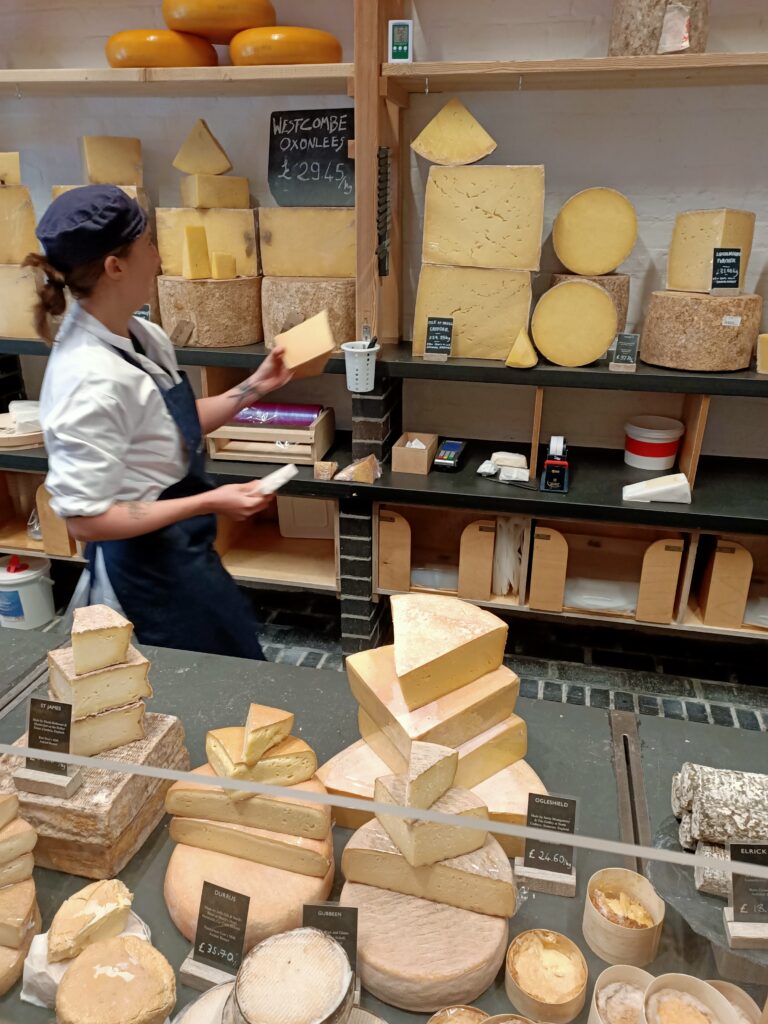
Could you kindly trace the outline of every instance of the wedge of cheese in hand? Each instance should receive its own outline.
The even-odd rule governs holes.
[[[498,147],[496,142],[458,98],[452,98],[437,114],[411,143],[411,149],[419,155],[435,164],[451,167],[476,163],[493,152]]]
[[[313,750],[301,739],[290,736],[265,753],[261,760],[249,767],[242,759],[245,730],[242,726],[209,731],[206,738],[206,751],[209,763],[217,775],[234,779],[264,784],[289,786],[308,781],[317,771],[317,759]],[[226,790],[232,800],[248,799],[251,794],[243,791]]]
[[[105,605],[94,605],[74,610],[72,634],[72,660],[75,674],[80,675],[126,662],[133,630],[132,624],[116,611]]]
[[[32,852],[37,842],[37,831],[27,822],[21,818],[15,818],[0,831],[0,866],[4,865]]]
[[[116,937],[124,932],[134,897],[122,881],[112,879],[94,882],[84,888],[64,902],[55,915],[48,934],[48,962],[58,962],[71,959],[79,955],[88,946],[96,942]]]
[[[266,752],[290,736],[295,720],[294,714],[283,710],[251,703],[246,723],[241,760],[248,766],[254,766]]]
[[[453,786],[458,766],[458,751],[442,745],[420,742],[415,742],[412,746],[409,766],[406,774],[405,803],[409,807],[429,808]]]

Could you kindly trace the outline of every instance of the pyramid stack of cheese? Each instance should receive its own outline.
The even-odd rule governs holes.
[[[495,143],[461,104],[455,99],[434,119],[414,142],[412,148],[437,164],[430,169],[425,200],[422,265],[417,298],[413,337],[414,354],[424,353],[428,317],[449,317],[453,319],[453,356],[506,361],[521,331],[527,331],[531,302],[531,272],[540,269],[544,203],[544,166],[470,166],[495,149]]]
[[[506,951],[507,921],[516,911],[516,893],[512,870],[504,850],[485,828],[441,824],[391,815],[379,809],[376,819],[362,826],[349,840],[341,860],[346,883],[340,902],[359,907],[359,960],[362,984],[376,997],[405,1009],[427,1011],[447,1003],[467,1003],[481,994],[496,976]],[[488,806],[472,791],[454,786],[459,759],[457,750],[418,741],[412,747],[408,769],[402,774],[379,777],[375,784],[375,800],[380,804],[424,809],[477,822],[488,820]]]
[[[416,742],[436,743],[458,750],[455,785],[471,790],[487,805],[492,821],[525,824],[529,792],[547,792],[540,779],[523,759],[527,751],[526,723],[514,712],[519,690],[518,676],[502,665],[508,626],[492,613],[452,597],[426,594],[406,594],[391,597],[395,644],[349,656],[346,663],[350,689],[359,706],[358,719],[362,740],[341,752],[320,768],[319,777],[330,793],[372,799],[377,777],[407,771]],[[336,823],[354,828],[371,817],[361,812],[336,808]],[[522,842],[510,837],[499,837],[509,856],[522,855]]]
[[[184,208],[158,208],[157,213],[157,232],[162,271],[158,284],[162,326],[175,342],[196,347],[236,347],[262,341],[261,294],[255,212],[251,207],[248,178],[228,175],[232,168],[231,161],[204,121],[198,120],[173,161],[173,166],[187,175],[180,184]]]
[[[132,624],[121,615],[105,605],[95,605],[75,610],[71,647],[53,650],[48,654],[50,694],[52,698],[72,704],[72,722],[70,740],[70,753],[82,756],[93,756],[144,738],[145,698],[153,696],[148,677],[150,662],[130,644],[133,630]]]
[[[34,937],[41,930],[41,918],[37,904],[35,883],[32,877],[34,865],[33,850],[37,840],[37,834],[34,828],[18,816],[19,806],[16,795],[0,795],[0,996],[6,993],[21,976],[25,957]]]
[[[211,730],[206,737],[207,764],[193,772],[201,781],[176,782],[166,796],[166,809],[173,817],[169,834],[177,843],[166,877],[165,897],[171,916],[179,930],[191,941],[194,937],[203,881],[224,885],[251,896],[246,941],[247,949],[267,936],[300,925],[303,903],[327,899],[333,880],[334,867],[330,807],[306,799],[325,790],[316,777],[317,757],[307,743],[291,734],[295,716],[290,712],[254,704],[250,709],[245,726]],[[268,796],[204,783],[213,777],[287,787],[292,795]]]
[[[0,152],[0,337],[34,339],[39,336],[33,321],[32,311],[37,299],[34,269],[21,267],[28,254],[39,252],[39,244],[35,235],[36,217],[29,190],[21,182],[20,157],[19,152]]]

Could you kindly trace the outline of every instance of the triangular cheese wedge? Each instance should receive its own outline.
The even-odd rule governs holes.
[[[317,771],[317,759],[313,750],[300,738],[289,736],[271,749],[253,766],[246,765],[242,758],[245,729],[240,726],[209,731],[206,737],[206,751],[209,763],[218,776],[271,785],[291,786],[309,780]],[[252,794],[228,789],[227,794],[231,799],[238,800],[246,799]]]
[[[246,723],[241,759],[247,766],[253,766],[265,753],[290,735],[294,724],[294,714],[283,710],[251,703]]]
[[[446,746],[418,741],[412,744],[409,766],[406,776],[405,804],[411,807],[428,809],[453,786],[458,766],[458,751]]]
[[[325,367],[336,346],[335,340],[330,324],[328,310],[323,311],[289,330],[276,336],[274,344],[284,347],[284,365],[293,372],[294,380],[322,374]]]
[[[433,163],[445,166],[456,166],[474,163],[491,154],[497,148],[497,144],[458,98],[454,98],[431,120],[416,139],[412,142],[411,147],[416,153]]]
[[[519,333],[506,361],[507,367],[520,368],[531,368],[537,365],[538,361],[538,355],[526,329],[522,328]]]
[[[55,915],[48,934],[48,959],[50,963],[68,960],[79,955],[88,945],[119,936],[125,929],[134,897],[122,881],[114,879],[93,882],[65,901]]]
[[[173,162],[175,168],[187,174],[225,174],[232,170],[232,164],[223,148],[213,135],[204,120],[199,119],[178,152]]]
[[[508,627],[502,620],[489,612],[453,597],[423,594],[392,595],[391,606],[393,620],[395,665],[405,701],[410,711],[421,707],[500,667],[503,661]]]

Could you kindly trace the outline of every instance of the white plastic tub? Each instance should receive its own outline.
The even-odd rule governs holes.
[[[0,625],[10,628],[25,630],[38,628],[50,622],[55,613],[52,592],[52,582],[49,576],[50,564],[49,559],[26,556],[11,556],[0,557]],[[8,571],[15,566],[19,566],[20,571]]]
[[[653,416],[637,416],[625,423],[625,464],[644,470],[659,471],[670,469],[675,465],[681,438],[686,430],[684,424],[677,420],[665,417]]]

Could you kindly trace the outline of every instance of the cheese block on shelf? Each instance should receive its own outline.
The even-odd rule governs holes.
[[[346,880],[374,886],[479,913],[508,918],[514,915],[518,901],[509,859],[493,836],[487,836],[484,845],[473,853],[455,857],[425,867],[415,867],[409,864],[378,821],[373,820],[360,828],[349,840],[342,856],[341,867]]]
[[[0,152],[0,186],[9,185],[21,185],[20,154],[17,152]]]
[[[128,660],[130,642],[133,631],[133,625],[116,611],[105,605],[94,605],[74,610],[72,633],[72,661],[75,673],[80,675],[123,663]],[[140,657],[134,649],[132,655]]]
[[[454,97],[431,120],[411,144],[411,149],[419,155],[435,164],[452,167],[476,163],[493,152],[498,147],[496,142],[459,99]]]
[[[431,167],[426,190],[422,256],[424,263],[463,267],[531,271],[538,270],[540,265],[544,209],[544,167],[540,165],[527,166]]]
[[[222,208],[231,209],[250,208],[250,187],[248,178],[239,176],[220,174],[204,174],[196,173],[183,178],[181,184],[181,198],[184,206],[201,209]]]
[[[752,248],[756,215],[749,211],[730,209],[690,211],[677,214],[669,253],[666,284],[668,290],[708,293],[712,287],[714,255],[714,248],[741,249],[739,289],[743,289]]]
[[[115,878],[91,883],[65,901],[55,914],[48,933],[48,960],[52,963],[68,960],[78,956],[86,947],[98,942],[119,936],[125,930],[134,897],[123,883]]]
[[[84,174],[86,181],[91,184],[143,186],[143,162],[141,141],[137,138],[117,136],[83,136],[81,140]]]
[[[228,44],[237,33],[249,27],[275,25],[275,10],[270,0],[228,0],[224,3],[207,0],[163,0],[162,6],[163,18],[170,29],[203,37],[216,44]]]
[[[507,624],[490,612],[452,597],[427,594],[399,594],[390,598],[393,624],[395,669],[399,678],[404,701],[411,711],[419,708],[502,666],[508,630]]]
[[[279,335],[275,339],[275,344],[284,348],[283,360],[286,367],[292,371],[294,381],[322,374],[329,359],[336,347],[336,340],[331,329],[328,310],[324,310],[315,316]]]
[[[533,339],[539,352],[556,365],[570,367],[585,366],[604,356],[617,334],[618,322],[617,310],[612,298],[605,289],[586,279],[574,278],[549,289],[539,300],[534,311],[531,324]]]
[[[38,300],[36,285],[36,272],[33,268],[14,265],[0,265],[0,336],[4,337],[29,340],[35,340],[40,337],[35,324],[33,310]]]
[[[265,752],[290,736],[294,725],[295,717],[293,713],[284,710],[251,703],[245,726],[241,760],[248,766],[252,766],[263,756]]]
[[[174,970],[163,955],[148,942],[130,934],[105,940],[88,947],[68,968],[58,988],[56,999],[56,1019],[59,1024],[163,1024],[176,1004],[176,985]]]
[[[556,255],[563,265],[574,274],[589,276],[610,274],[626,260],[633,250],[637,240],[637,214],[631,201],[621,193],[611,188],[598,187],[584,190],[571,197],[562,207],[553,225],[553,242]]]
[[[19,802],[16,793],[10,794],[0,794],[0,830],[19,815]]]
[[[207,41],[191,34],[153,28],[121,31],[109,37],[104,50],[111,68],[120,68],[213,67],[218,65],[218,56],[214,47]]]
[[[154,207],[145,188],[132,185],[119,185],[120,189],[130,198],[135,200],[145,211],[149,215],[150,219],[154,217]],[[79,188],[86,187],[82,185],[54,185],[51,189],[51,199],[54,200],[66,192]]]
[[[173,784],[166,795],[166,811],[178,817],[201,818],[320,840],[328,834],[331,826],[330,806],[301,799],[305,793],[325,793],[325,788],[316,777],[291,787],[292,797],[250,794],[245,800],[233,801],[225,790],[188,779]],[[216,774],[210,766],[206,765],[192,771],[192,777],[215,778]]]
[[[521,328],[516,340],[511,349],[505,365],[512,368],[530,369],[537,365],[538,361],[538,356],[526,328]]]
[[[338,63],[342,61],[342,48],[340,42],[331,33],[318,29],[295,26],[277,26],[273,27],[250,27],[237,34],[230,43],[230,58],[234,66],[284,65]]]
[[[178,170],[190,175],[201,174],[209,174],[218,175],[225,174],[232,170],[232,165],[226,153],[203,119],[198,119],[173,160],[173,166]]]
[[[37,831],[22,818],[15,818],[0,830],[0,867],[16,860],[27,854],[31,853],[37,843]]]
[[[182,252],[182,277],[187,280],[198,280],[211,278],[211,269],[207,237],[205,227],[201,225],[186,225],[184,229]]]
[[[0,888],[22,882],[32,877],[35,861],[33,854],[30,851],[19,856],[0,865]]]
[[[421,867],[474,852],[485,845],[488,832],[481,829],[447,825],[379,813],[376,818],[411,867]],[[472,791],[453,788],[440,797],[430,808],[436,812],[474,818],[488,819],[488,808]],[[374,797],[376,801],[402,807],[406,796],[406,776],[385,776],[377,779],[374,788]]]
[[[448,1004],[465,1005],[474,1001],[493,983],[503,963],[508,943],[508,922],[503,918],[479,914],[370,886],[346,882],[341,893],[341,905],[358,907],[358,968],[364,988],[384,1003],[415,1012],[432,1012]]]
[[[453,786],[458,764],[458,752],[454,749],[436,744],[417,742],[412,745],[410,759],[405,776],[404,804],[408,806],[420,808],[429,808]]]
[[[278,335],[325,310],[328,311],[330,327],[337,345],[354,339],[356,332],[355,310],[356,282],[351,278],[264,277],[262,288],[262,316],[265,342],[268,348],[274,345]]]
[[[29,189],[21,185],[0,185],[0,264],[22,264],[28,254],[40,252],[40,247],[35,234],[36,219]]]
[[[768,334],[761,334],[758,338],[756,362],[756,371],[760,374],[768,374]]]
[[[12,988],[22,975],[24,963],[30,946],[35,935],[39,934],[42,928],[42,921],[39,910],[35,907],[34,917],[32,926],[27,932],[26,938],[18,949],[12,947],[0,946],[0,998]]]
[[[616,307],[618,321],[617,326],[618,332],[623,332],[626,326],[629,308],[631,277],[626,274],[615,273],[588,277],[570,274],[553,274],[551,283],[553,287],[564,282],[578,280],[587,280],[603,288],[611,297]]]
[[[468,789],[526,756],[527,750],[527,726],[523,719],[514,714],[457,747],[458,763],[454,785]],[[398,774],[408,770],[408,760],[361,707],[358,712],[358,723],[361,735],[376,754],[388,767],[392,773]]]
[[[205,227],[209,250],[229,253],[235,256],[238,276],[253,277],[259,275],[259,266],[256,221],[256,211],[248,209],[220,209],[200,210],[185,208],[157,208],[156,215],[157,243],[164,275],[182,277],[183,261],[183,245],[185,228],[189,226],[200,226]]]
[[[70,738],[70,753],[85,757],[94,756],[143,739],[145,735],[144,723],[145,707],[141,701],[73,721]]]
[[[410,759],[413,742],[420,741],[456,747],[507,718],[513,713],[519,690],[519,678],[503,666],[428,704],[415,710],[408,709],[395,668],[394,648],[390,646],[361,652],[347,658],[346,665],[350,688],[355,699],[403,755]]]
[[[71,704],[73,720],[83,719],[113,709],[136,703],[140,698],[152,697],[153,693],[148,677],[150,663],[136,648],[129,646],[123,663],[96,669],[78,674],[75,661],[75,645],[71,648],[59,648],[48,653],[50,691],[55,698]]]
[[[268,936],[301,926],[304,905],[322,902],[330,897],[334,876],[333,867],[323,879],[182,845],[176,845],[170,859],[164,885],[164,897],[170,915],[176,927],[189,942],[194,941],[204,881],[237,891],[250,897],[245,942],[246,951]]]
[[[529,272],[441,266],[423,264],[419,280],[413,330],[413,354],[423,355],[426,341],[427,319],[431,317],[449,317],[453,318],[452,356],[459,357],[505,361],[521,329],[527,326],[531,307],[531,276]]]
[[[704,371],[731,371],[749,368],[757,341],[763,312],[763,298],[759,295],[717,296],[686,292],[657,291],[652,293],[647,309],[640,345],[640,357],[644,362],[673,369]]]
[[[264,207],[259,212],[260,245],[264,276],[274,277],[354,278],[356,274],[356,225],[354,208]]]
[[[236,267],[236,261],[234,256],[228,253],[212,252],[211,255],[212,278],[215,280],[223,280],[235,278],[237,276]]]
[[[240,726],[209,731],[206,737],[206,751],[210,765],[218,775],[238,780],[275,785],[289,786],[305,782],[313,777],[317,769],[317,759],[313,750],[301,739],[290,736],[268,751],[255,765],[249,766],[242,759],[245,729]],[[226,790],[232,800],[248,799],[250,793]]]
[[[189,818],[175,818],[171,820],[170,837],[174,841],[188,846],[220,853],[293,872],[321,878],[325,877],[333,865],[333,848],[330,831],[325,839],[309,839],[233,824],[229,824]]]
[[[180,276],[163,275],[157,278],[160,315],[164,330],[173,340],[177,329],[184,329],[187,347],[213,348],[228,347],[241,347],[256,344],[262,340],[261,299],[262,278],[254,276],[239,276],[229,273],[226,279],[190,280]],[[188,334],[189,324],[193,333]],[[228,272],[233,269],[230,263]]]
[[[34,925],[38,912],[36,900],[36,887],[33,879],[29,879],[0,888],[0,946],[18,950],[24,946]]]

